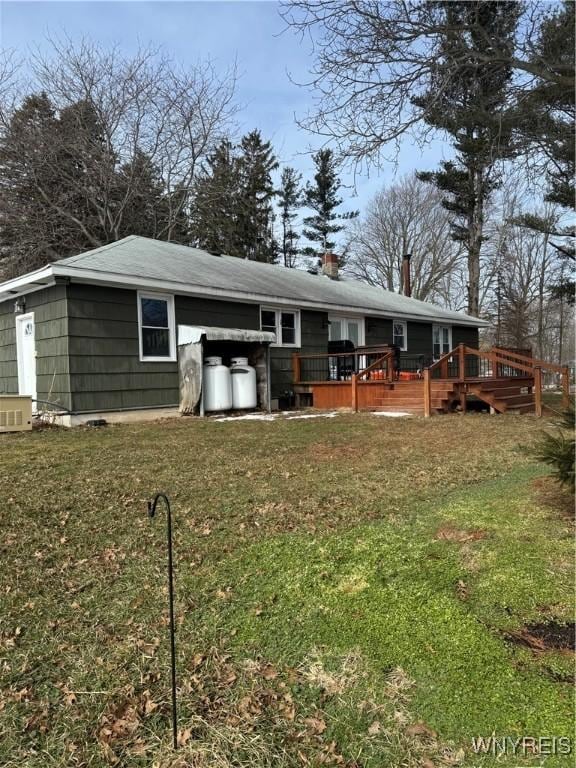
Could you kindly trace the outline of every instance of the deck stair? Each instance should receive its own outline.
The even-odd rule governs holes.
[[[515,383],[493,381],[470,383],[468,387],[468,392],[487,404],[498,413],[534,413],[535,407],[535,397],[532,390],[533,381],[529,379],[520,379]]]
[[[405,412],[420,415],[424,415],[424,383],[421,379],[417,381],[397,381],[389,384],[386,390],[382,391],[380,395],[374,398],[374,405],[369,409],[376,411]],[[453,409],[453,405],[458,396],[455,390],[455,383],[441,381],[432,383],[432,389],[431,406],[434,413],[445,413]]]

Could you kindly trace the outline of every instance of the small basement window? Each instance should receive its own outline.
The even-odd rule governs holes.
[[[276,344],[272,346],[296,347],[300,347],[300,313],[296,310],[289,310],[261,307],[261,330],[264,331],[275,333],[276,337]]]
[[[407,323],[404,321],[393,321],[393,344],[399,347],[401,351],[407,351]]]
[[[174,296],[168,294],[148,293],[138,292],[139,353],[141,361],[176,361],[175,328]]]

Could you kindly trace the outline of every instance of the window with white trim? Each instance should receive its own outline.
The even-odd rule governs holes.
[[[407,323],[404,321],[399,321],[393,320],[393,344],[399,347],[401,351],[407,351]]]
[[[445,326],[433,325],[433,358],[438,359],[452,350],[452,331],[451,326]]]
[[[275,333],[276,337],[276,342],[275,346],[294,347],[300,347],[300,311],[267,307],[261,307],[260,318],[261,316],[261,330],[264,331]]]
[[[150,362],[172,361],[176,360],[175,328],[174,296],[169,294],[149,293],[138,292],[138,312],[140,360]]]

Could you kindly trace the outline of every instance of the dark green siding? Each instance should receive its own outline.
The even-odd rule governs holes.
[[[414,355],[432,355],[432,324],[428,323],[423,323],[408,321],[407,326],[407,354]]]
[[[461,343],[465,344],[470,347],[478,349],[479,345],[479,333],[478,328],[465,326],[452,326],[452,344],[454,348]]]
[[[209,326],[255,330],[260,330],[260,310],[258,305],[188,297],[176,296],[175,303],[177,324]]]
[[[271,378],[271,397],[275,398],[292,389],[293,378],[292,373],[292,354],[300,352],[304,354],[319,354],[326,353],[328,340],[328,313],[302,310],[300,315],[301,333],[301,348],[271,347],[270,352]]]
[[[37,399],[53,401],[70,409],[70,382],[68,360],[68,330],[66,284],[61,284],[26,295],[26,313],[34,312],[37,385]],[[14,305],[12,300],[0,304],[0,392],[18,393],[18,382]]]
[[[169,406],[177,405],[179,400],[178,363],[139,362],[137,291],[77,284],[63,284],[26,295],[26,311],[34,311],[37,359],[37,386],[39,399],[50,399],[78,412]],[[249,329],[259,329],[259,305],[181,296],[175,296],[176,324],[201,325]],[[326,312],[301,310],[301,348],[271,347],[271,397],[276,398],[292,387],[292,353],[313,354],[326,353],[328,340],[328,316]],[[16,393],[18,388],[13,300],[0,304],[0,392]],[[432,324],[408,321],[408,354],[432,355]],[[392,343],[392,319],[365,317],[366,345]],[[453,325],[453,346],[463,343],[478,347],[478,329]]]
[[[140,362],[139,357],[137,299],[137,291],[73,284],[69,288],[70,370],[74,411],[98,411],[178,405],[179,399],[178,367],[176,362]],[[255,305],[181,296],[175,296],[176,324],[199,325],[251,329],[259,329],[259,307]]]
[[[388,345],[392,343],[392,320],[376,317],[366,317],[365,322],[365,335],[366,345]]]
[[[14,310],[14,300],[9,300],[0,304],[0,393],[9,394],[18,394],[18,389],[17,356],[16,349],[15,321]]]

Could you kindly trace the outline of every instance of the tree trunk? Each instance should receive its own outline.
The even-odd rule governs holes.
[[[470,170],[470,177],[473,203],[471,207],[468,219],[468,226],[469,230],[468,237],[468,278],[469,282],[468,297],[468,314],[475,317],[479,316],[480,263],[480,254],[483,236],[484,217],[483,212],[484,197],[483,180],[483,170]]]
[[[548,243],[548,235],[545,234],[543,246],[543,256],[539,278],[538,295],[537,336],[538,355],[540,359],[544,359],[544,308],[545,300],[546,278],[547,259]]]

